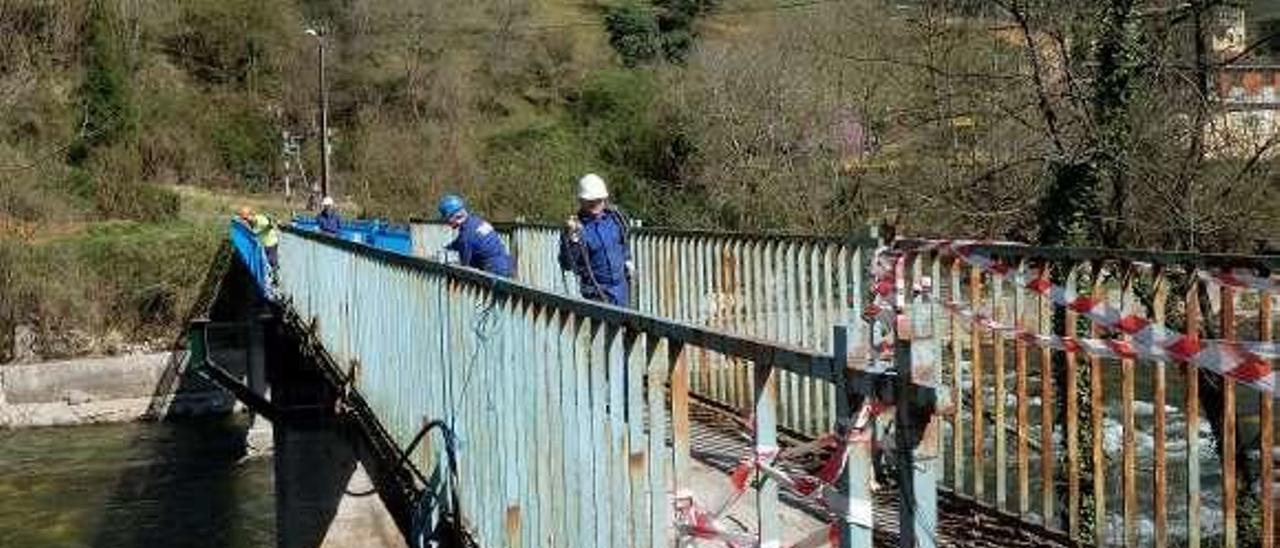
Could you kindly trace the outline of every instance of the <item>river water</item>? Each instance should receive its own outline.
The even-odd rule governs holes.
[[[77,547],[173,547],[254,548],[275,545],[275,504],[271,458],[243,459],[244,416],[165,422],[15,430],[0,430],[0,548]]]

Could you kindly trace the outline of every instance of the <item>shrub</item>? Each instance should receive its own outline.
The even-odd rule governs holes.
[[[154,185],[140,182],[105,178],[97,181],[95,201],[98,213],[106,218],[134,220],[148,222],[161,222],[174,219],[180,211],[180,197],[173,191]]]
[[[661,38],[656,13],[653,9],[634,3],[629,3],[609,8],[606,13],[605,24],[609,37],[609,43],[621,57],[624,64],[630,68],[642,63],[655,61],[661,49]]]
[[[93,197],[92,182],[79,178],[84,170],[70,169],[50,169],[42,173],[11,174],[0,186],[0,225],[4,222],[6,216],[23,222],[58,222],[76,219],[93,210]]]
[[[595,144],[602,160],[649,180],[673,182],[680,178],[683,164],[692,152],[690,143],[684,136],[679,124],[663,102],[655,99],[661,95],[662,84],[649,72],[615,70],[601,72],[586,80],[571,109],[584,134],[584,140]]]
[[[644,6],[633,2],[609,8],[605,18],[606,28],[610,36],[610,44],[621,57],[624,64],[629,67],[662,59],[674,63],[683,63],[691,52],[695,43],[696,33],[694,27],[697,17],[709,11],[715,4],[715,0],[653,0],[654,7]]]
[[[0,346],[10,337],[14,323],[34,323],[37,328],[37,346],[44,357],[51,358],[111,350],[101,347],[102,335],[112,331],[123,333],[128,342],[142,342],[171,337],[183,315],[193,303],[225,229],[223,222],[196,224],[176,222],[146,224],[124,221],[93,226],[84,232],[28,244],[0,239],[0,320]],[[0,350],[0,362],[10,358]]]
[[[164,39],[164,50],[174,62],[201,81],[210,84],[237,84],[249,86],[262,78],[273,78],[278,71],[279,53],[286,50],[291,41],[298,39],[299,27],[287,17],[292,14],[285,7],[266,9],[256,0],[220,0],[216,1],[184,2],[179,22],[180,28]]]
[[[489,138],[484,149],[486,169],[490,177],[483,192],[475,200],[479,209],[496,218],[513,218],[519,216],[537,220],[558,220],[572,212],[574,205],[572,190],[576,179],[589,171],[599,171],[601,165],[594,157],[591,144],[582,140],[571,126],[562,123],[496,134]]]
[[[260,190],[268,183],[276,165],[279,145],[276,128],[268,118],[247,108],[225,111],[212,130],[212,140],[224,168],[233,176],[243,181],[247,189],[255,191]]]
[[[92,4],[85,39],[85,76],[78,93],[84,110],[82,119],[77,120],[81,138],[69,149],[68,158],[72,164],[81,165],[87,160],[92,149],[114,143],[131,136],[135,128],[135,111],[130,99],[129,72],[120,47],[121,41],[118,36],[119,18],[112,8],[107,6],[105,0],[95,0]]]

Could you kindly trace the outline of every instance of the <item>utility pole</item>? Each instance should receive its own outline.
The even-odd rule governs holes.
[[[290,143],[289,132],[286,130],[282,132],[282,156],[284,164],[284,171],[283,175],[284,191],[287,202],[291,197],[290,171],[291,167],[290,160]]]
[[[318,75],[321,143],[321,171],[320,175],[321,191],[321,197],[329,197],[329,180],[330,164],[329,157],[330,153],[328,123],[328,97],[325,79],[325,42],[323,33],[312,28],[308,28],[306,33],[316,38],[318,50]]]

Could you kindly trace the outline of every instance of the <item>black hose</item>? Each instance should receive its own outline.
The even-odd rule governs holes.
[[[413,511],[411,530],[411,542],[414,548],[423,548],[438,546],[460,547],[475,546],[474,542],[464,529],[457,485],[458,480],[457,467],[457,436],[445,421],[437,419],[426,423],[402,454],[401,462],[407,458],[432,429],[439,428],[444,439],[447,458],[448,484],[448,505],[439,512],[441,518],[433,525],[430,520],[434,504],[441,497],[431,489],[431,484],[422,477],[420,472],[415,471],[424,484],[424,488],[419,495]]]
[[[407,462],[419,443],[425,438],[429,431],[440,423],[439,426],[446,428],[441,421],[437,420],[426,423],[423,427],[413,439],[406,449],[401,452],[399,457],[392,469],[397,469]],[[423,484],[428,483],[425,475],[415,466],[411,466],[410,469]],[[452,459],[452,448],[449,448],[450,440],[453,432],[449,431],[446,437],[446,446],[449,450]]]

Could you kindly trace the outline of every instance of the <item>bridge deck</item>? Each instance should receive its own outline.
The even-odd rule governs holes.
[[[730,491],[728,473],[744,458],[751,454],[750,435],[737,421],[726,418],[723,412],[707,406],[695,404],[691,406],[691,452],[694,459],[693,486],[698,502],[703,505],[714,504],[724,499]],[[938,546],[971,547],[1065,547],[1071,545],[1054,535],[1041,533],[1036,526],[1023,523],[1013,516],[1001,514],[942,492],[940,496]],[[812,503],[802,500],[783,490],[780,520],[783,528],[783,546],[789,545],[824,525],[819,508]],[[875,509],[876,545],[896,547],[898,538],[890,532],[898,532],[898,496],[894,486],[887,486],[876,492]],[[730,527],[741,526],[745,532],[757,529],[754,505],[749,496],[737,502],[723,521]],[[724,546],[721,542],[701,541],[693,546]]]

